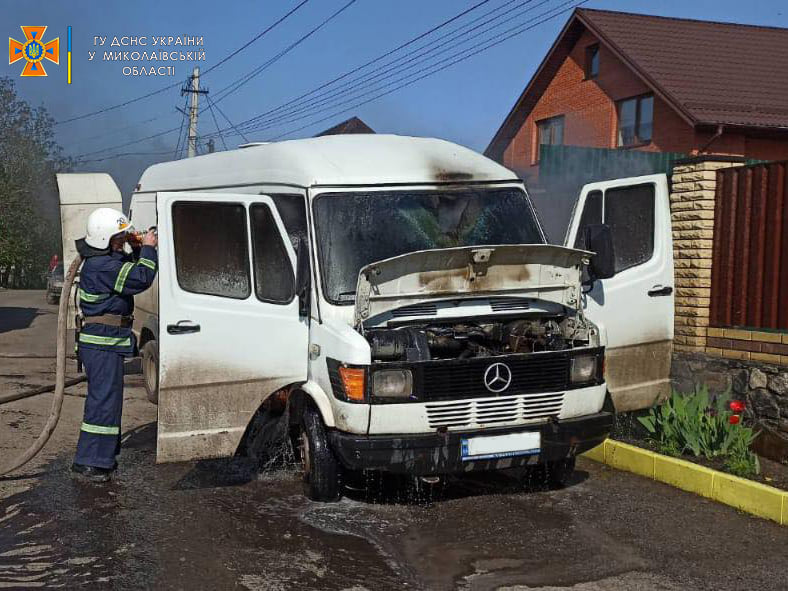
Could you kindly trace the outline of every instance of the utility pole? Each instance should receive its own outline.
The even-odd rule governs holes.
[[[199,67],[195,65],[192,76],[189,79],[191,85],[181,88],[181,96],[190,93],[189,120],[187,155],[190,158],[196,156],[197,152],[197,129],[199,106],[199,95],[208,93],[207,89],[201,90],[199,86]]]

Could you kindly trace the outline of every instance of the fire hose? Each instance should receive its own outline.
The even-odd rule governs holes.
[[[67,328],[69,297],[74,280],[83,258],[78,254],[71,264],[65,277],[60,299],[58,316],[56,352],[56,371],[54,387],[48,386],[30,391],[0,397],[0,404],[42,393],[54,389],[54,394],[48,419],[39,436],[31,446],[7,465],[0,468],[0,475],[5,475],[23,466],[39,453],[50,438],[60,418],[65,387],[85,380],[80,378],[66,382],[65,375],[66,368]]]

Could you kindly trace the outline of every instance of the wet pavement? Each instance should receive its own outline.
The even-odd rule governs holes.
[[[44,454],[20,474],[0,478],[0,588],[124,589],[380,590],[397,589],[573,589],[577,590],[788,589],[788,529],[679,490],[581,459],[573,481],[564,490],[548,490],[538,484],[526,489],[514,479],[500,474],[479,474],[417,491],[408,482],[370,480],[336,504],[312,503],[303,497],[297,471],[287,467],[261,473],[245,458],[163,465],[155,465],[155,408],[146,402],[136,376],[127,376],[124,447],[116,480],[108,485],[91,485],[72,478],[68,471],[80,418],[81,398],[67,396],[62,422]],[[41,383],[52,373],[47,358],[31,377],[32,359],[14,359],[15,351],[47,355],[39,343],[48,337],[49,315],[38,312],[27,325],[0,331],[0,357],[9,383]],[[49,405],[44,396],[8,405],[0,413],[0,456],[12,453],[36,434]]]
[[[564,490],[522,489],[514,480],[498,475],[477,476],[417,494],[404,483],[387,483],[383,494],[356,491],[338,504],[315,504],[302,497],[300,481],[292,469],[259,475],[248,461],[242,459],[154,466],[155,428],[151,423],[127,434],[118,479],[109,485],[86,484],[69,476],[66,457],[49,464],[36,487],[0,502],[0,587],[15,586],[108,589],[406,589],[495,589],[499,587],[605,589],[784,589],[788,587],[788,529],[662,485],[583,460],[572,484]]]

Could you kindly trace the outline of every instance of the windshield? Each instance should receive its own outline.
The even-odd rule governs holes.
[[[369,263],[420,250],[466,246],[509,244],[543,244],[542,236],[524,192],[519,188],[497,189],[482,188],[446,191],[392,191],[323,193],[316,198],[314,206],[320,262],[326,298],[333,303],[353,303],[358,273],[361,268]]]

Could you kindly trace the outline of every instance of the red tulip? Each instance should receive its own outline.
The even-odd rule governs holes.
[[[737,413],[743,412],[745,409],[745,405],[744,401],[738,400],[732,400],[729,404],[730,410]]]
[[[729,423],[733,425],[739,424],[741,419],[740,415],[738,415],[734,414],[729,417]]]

